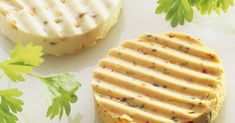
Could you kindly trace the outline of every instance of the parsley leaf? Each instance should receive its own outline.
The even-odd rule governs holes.
[[[43,77],[45,78],[35,75],[31,75],[40,79],[44,82],[48,89],[51,95],[52,99],[52,103],[49,107],[47,113],[47,117],[49,117],[51,119],[55,118],[57,116],[61,119],[63,115],[64,111],[68,117],[69,114],[70,116],[71,108],[71,103],[73,103],[77,102],[77,97],[75,94],[75,93],[81,85],[80,84],[78,81],[76,81],[74,76],[68,73],[62,73],[57,75],[49,77]]]
[[[23,75],[28,75],[39,79],[44,82],[48,89],[50,93],[52,99],[52,103],[49,107],[46,116],[52,119],[58,116],[60,120],[65,112],[67,116],[70,115],[71,109],[71,104],[77,102],[77,97],[75,93],[81,85],[78,81],[76,81],[74,76],[68,73],[63,73],[56,75],[47,77],[43,77],[39,75],[33,74],[31,73],[34,68],[39,65],[44,61],[42,58],[43,55],[41,46],[35,46],[31,44],[24,46],[17,44],[15,49],[11,53],[11,57],[7,60],[0,63],[0,69],[2,69],[5,75],[14,82],[20,81],[24,81],[25,79]],[[19,99],[17,97],[21,96],[23,93],[16,89],[10,89],[6,90],[0,90],[1,103],[0,106],[0,123],[15,123],[19,120],[15,114],[22,111],[23,102]],[[3,77],[0,75],[0,79]]]
[[[19,120],[18,119],[15,114],[22,111],[22,107],[24,103],[23,102],[22,100],[18,99],[18,97],[20,97],[23,93],[17,89],[9,89],[5,90],[0,90],[1,103],[0,106],[0,123],[17,123],[15,122]]]
[[[43,54],[42,51],[42,47],[40,46],[34,46],[31,44],[30,44],[26,46],[25,47],[20,44],[17,44],[15,49],[11,52],[11,56],[10,59],[0,63],[0,67],[4,72],[11,80],[15,82],[18,81],[23,81],[25,80],[22,74],[31,72],[33,68],[39,65],[43,62],[43,59],[41,58]]]
[[[196,7],[196,8],[202,15],[207,14],[211,14],[212,11],[214,11],[219,14],[221,10],[225,13],[228,9],[230,5],[231,7],[233,4],[233,0],[157,0],[158,6],[156,9],[156,14],[166,13],[166,20],[170,21],[172,27],[176,27],[179,24],[183,25],[185,22],[186,21],[191,22],[193,19],[193,8]]]

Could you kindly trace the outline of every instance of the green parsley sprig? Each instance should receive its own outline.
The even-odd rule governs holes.
[[[24,103],[23,102],[22,100],[18,99],[18,97],[20,97],[23,93],[17,89],[8,89],[4,90],[1,90],[0,93],[1,100],[0,107],[0,123],[17,123],[15,122],[19,120],[18,119],[16,115],[15,114],[22,111],[22,107]]]
[[[44,61],[42,57],[43,55],[41,46],[35,46],[31,44],[24,46],[20,44],[17,44],[15,49],[11,53],[10,58],[5,61],[0,62],[0,68],[3,72],[3,75],[0,76],[0,80],[4,74],[12,81],[15,82],[21,82],[25,81],[25,77],[26,75],[37,78],[42,81],[49,91],[51,98],[52,102],[48,109],[46,116],[52,119],[58,116],[60,120],[65,112],[67,116],[70,115],[71,109],[71,103],[76,103],[78,98],[75,94],[78,89],[81,85],[75,78],[74,76],[68,73],[62,73],[55,75],[46,77],[40,76],[42,75],[33,74],[32,71],[35,67],[39,66]],[[0,104],[0,123],[15,123],[19,120],[16,115],[17,113],[22,111],[23,101],[18,98],[24,93],[16,89],[7,89],[5,90],[0,90],[1,103]]]
[[[157,0],[158,5],[156,9],[156,13],[158,14],[165,13],[166,15],[166,20],[170,21],[172,27],[176,27],[179,24],[183,25],[185,22],[186,21],[190,22],[193,20],[194,10],[195,7],[202,15],[206,14],[210,15],[212,11],[217,12],[215,13],[220,14],[221,11],[226,12],[228,11],[229,6],[233,6],[234,3],[233,0]]]
[[[48,77],[42,77],[34,74],[30,74],[30,75],[39,79],[46,85],[49,91],[52,98],[52,103],[48,109],[47,113],[47,117],[51,117],[49,118],[52,119],[56,116],[59,116],[59,119],[61,119],[63,115],[64,111],[65,111],[67,116],[70,115],[71,110],[71,106],[70,103],[74,103],[76,102],[78,98],[75,94],[75,93],[81,85],[80,84],[75,78],[74,76],[68,73],[62,73],[57,75]]]
[[[12,51],[11,52],[11,57],[7,60],[0,63],[0,67],[8,77],[9,78],[14,82],[21,81],[25,81],[25,79],[22,74],[26,74],[32,72],[32,69],[36,67],[42,63],[43,61],[42,57],[43,55],[41,46],[34,46],[31,44],[28,45],[24,47],[20,44],[17,44],[15,49]]]

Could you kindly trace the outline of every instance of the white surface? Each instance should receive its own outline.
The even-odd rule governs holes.
[[[0,26],[1,31],[4,35],[10,39],[15,42],[20,42],[24,44],[32,42],[36,44],[41,45],[45,48],[44,51],[45,53],[50,54],[57,56],[61,56],[65,54],[77,52],[84,48],[94,46],[97,38],[103,38],[111,28],[116,22],[121,8],[122,0],[90,0],[92,1],[84,0],[67,0],[64,4],[59,0],[11,0],[0,0],[0,11],[8,14],[5,16],[0,15]],[[52,45],[56,43],[56,46]],[[13,28],[12,26],[17,26]]]
[[[194,22],[174,29],[170,27],[168,22],[165,21],[163,15],[155,15],[154,13],[156,4],[154,0],[126,0],[124,6],[119,22],[113,29],[106,39],[98,43],[96,47],[86,50],[79,54],[62,57],[58,58],[50,56],[46,56],[46,62],[34,71],[44,75],[68,71],[73,72],[77,75],[77,79],[82,83],[82,86],[78,93],[79,98],[79,102],[73,105],[72,110],[72,116],[68,118],[64,117],[60,122],[58,119],[52,121],[46,118],[45,115],[49,102],[49,98],[46,90],[42,84],[38,81],[33,79],[28,79],[28,81],[24,83],[13,84],[9,84],[1,82],[0,88],[6,88],[9,86],[14,87],[18,87],[25,92],[24,96],[22,97],[25,101],[24,111],[18,115],[21,117],[19,123],[100,123],[94,109],[92,92],[90,86],[91,77],[92,70],[100,59],[104,57],[106,53],[109,49],[118,45],[122,40],[134,38],[145,32],[177,31],[193,35],[201,39],[210,47],[214,49],[220,56],[224,64],[226,75],[227,84],[226,91],[227,96],[226,101],[216,123],[234,123],[235,119],[234,115],[235,113],[235,76],[235,40],[235,14],[234,16],[235,9],[231,9],[228,15],[204,17],[196,16]],[[9,50],[14,47],[13,43],[7,41],[4,37],[0,35],[0,60],[5,59],[8,55]]]

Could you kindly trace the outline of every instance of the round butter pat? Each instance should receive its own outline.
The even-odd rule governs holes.
[[[0,22],[1,32],[5,35],[11,40],[15,42],[19,42],[25,44],[29,43],[33,43],[39,45],[43,45],[45,54],[50,54],[54,55],[59,56],[66,54],[75,53],[85,48],[94,46],[96,43],[96,41],[105,37],[113,25],[117,22],[121,7],[121,0],[12,0],[0,0]]]
[[[215,120],[224,99],[224,91],[223,87],[224,83],[223,74],[223,70],[221,62],[217,54],[211,49],[207,47],[198,39],[188,35],[169,32],[171,33],[147,34],[142,35],[136,39],[124,41],[121,46],[110,50],[107,57],[101,60],[98,66],[93,72],[94,76],[92,82],[92,86],[94,93],[95,100],[97,104],[97,108],[104,123],[211,123]]]

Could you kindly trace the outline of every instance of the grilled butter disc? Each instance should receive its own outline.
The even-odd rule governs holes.
[[[175,33],[169,32],[171,33],[148,34],[144,34],[137,39],[124,41],[124,43],[119,47],[110,50],[107,57],[101,60],[97,68],[93,71],[94,77],[92,82],[92,86],[94,93],[95,100],[97,104],[97,108],[104,122],[105,123],[210,123],[214,121],[219,111],[224,99],[223,82],[223,71],[221,61],[215,52],[211,49],[207,47],[198,39],[188,35]]]
[[[121,0],[0,0],[0,22],[1,32],[5,35],[11,40],[15,42],[28,43],[32,43],[42,45],[44,48],[44,52],[50,54],[60,56],[69,53],[74,53],[79,51],[84,48],[93,46],[96,44],[96,40],[104,38],[113,25],[117,22],[118,17],[121,7]]]

